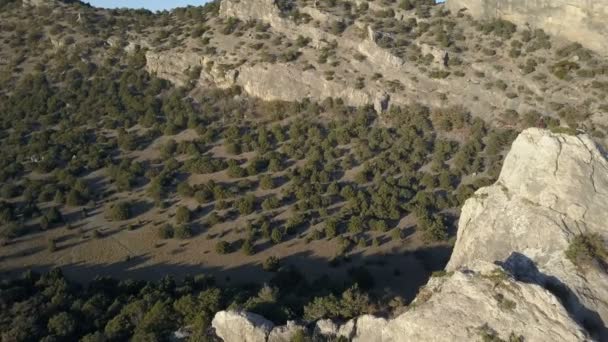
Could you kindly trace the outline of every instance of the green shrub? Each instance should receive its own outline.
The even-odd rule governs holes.
[[[112,221],[122,221],[130,219],[132,214],[131,211],[131,204],[125,201],[121,202],[115,204],[110,207],[107,214],[107,218]]]
[[[216,243],[215,247],[215,251],[219,254],[226,254],[230,253],[230,249],[231,247],[229,243],[225,241],[220,241]]]
[[[245,255],[250,256],[254,254],[255,254],[254,246],[252,240],[250,239],[246,239],[243,243],[241,247],[241,250]]]
[[[158,229],[158,235],[160,239],[170,239],[174,237],[175,233],[173,226],[172,226],[169,224],[165,224]]]
[[[193,233],[192,229],[189,225],[185,224],[182,224],[177,226],[174,230],[174,234],[176,238],[181,239],[187,239],[192,237]]]
[[[264,260],[262,266],[265,271],[272,272],[277,272],[280,266],[280,259],[274,256],[271,256]]]
[[[608,262],[608,250],[606,247],[606,243],[599,234],[595,233],[590,234],[585,234],[577,235],[570,243],[565,253],[567,258],[574,264],[580,267],[590,266],[596,263],[602,264]]]
[[[177,208],[175,217],[177,225],[182,224],[189,223],[191,220],[191,213],[189,209],[185,206],[181,206]]]
[[[270,235],[271,240],[274,244],[278,244],[282,242],[283,238],[283,234],[281,230],[278,228],[274,228],[271,233],[271,237]]]

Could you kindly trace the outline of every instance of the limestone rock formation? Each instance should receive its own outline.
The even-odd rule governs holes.
[[[487,336],[495,336],[505,340],[521,336],[526,341],[582,341],[588,339],[581,328],[569,317],[568,313],[551,293],[536,285],[521,283],[507,276],[501,268],[489,263],[475,262],[471,267],[455,272],[444,277],[435,277],[422,289],[409,311],[390,321],[382,330],[382,341],[467,341],[480,340]]]
[[[590,115],[589,120],[602,125],[607,125],[604,101],[592,99],[593,92],[588,90],[608,82],[608,76],[596,75],[595,79],[579,78],[572,82],[548,81],[545,76],[551,69],[551,64],[536,66],[537,71],[522,75],[523,62],[509,56],[509,43],[488,55],[469,45],[486,43],[492,36],[482,37],[468,20],[453,16],[448,19],[456,24],[452,32],[461,32],[461,40],[439,43],[431,35],[416,31],[426,25],[410,25],[429,21],[416,16],[415,10],[405,11],[385,2],[353,1],[358,6],[370,7],[359,17],[347,18],[344,14],[309,1],[239,0],[221,0],[218,18],[213,24],[220,27],[235,18],[249,25],[233,35],[205,33],[206,45],[191,37],[178,46],[146,44],[138,40],[138,45],[150,47],[147,52],[147,70],[178,85],[190,84],[194,86],[240,87],[249,95],[263,100],[300,101],[306,99],[321,102],[328,98],[340,98],[349,106],[372,105],[379,112],[384,112],[392,105],[409,105],[415,102],[432,107],[463,106],[473,115],[500,124],[503,111],[516,111],[520,114],[534,112],[555,117],[558,113],[546,110],[556,103],[576,107]],[[387,10],[395,15],[388,29],[371,20],[370,13]],[[389,28],[401,24],[409,27],[410,34],[398,34]],[[201,69],[200,79],[191,79],[188,70]],[[334,31],[333,24],[346,21],[343,33]],[[274,49],[276,40],[289,43],[289,48]],[[551,41],[555,50],[567,44],[565,40]],[[442,4],[432,8],[432,13],[444,13]],[[296,59],[281,58],[286,51],[297,55]],[[306,39],[306,46],[296,46],[297,39]],[[545,55],[554,51],[541,51],[542,60],[550,61]],[[265,39],[261,39],[257,26],[263,30]]]
[[[255,1],[245,0],[227,0],[220,3],[220,14],[225,17],[236,17],[245,20],[251,20],[260,19],[268,21],[273,21],[279,17],[281,13],[277,5],[275,0],[259,0]]]
[[[268,337],[268,342],[291,342],[298,332],[303,331],[307,328],[301,325],[300,325],[293,321],[288,321],[286,325],[282,326],[278,326],[273,329],[270,333]]]
[[[509,276],[498,266],[483,262],[476,262],[471,268],[454,272],[442,277],[431,278],[407,312],[391,320],[367,315],[350,320],[342,325],[330,320],[321,320],[316,323],[314,333],[315,339],[343,337],[356,342],[445,341],[471,341],[493,336],[508,340],[515,337],[523,337],[525,341],[586,341],[588,337],[582,328],[570,318],[568,313],[553,294],[537,285],[518,282]],[[263,341],[267,330],[249,328],[261,325],[259,316],[250,321],[250,315],[225,312],[219,312],[213,322],[214,327],[224,342],[250,341]],[[276,328],[271,333],[267,341],[284,341],[284,339],[271,339]],[[234,319],[224,319],[227,315]]]
[[[258,342],[265,342],[274,326],[274,324],[261,316],[252,313],[231,311],[221,311],[216,314],[212,322],[212,326],[215,330],[216,335],[225,341]]]
[[[25,7],[38,7],[40,6],[53,4],[55,2],[52,0],[22,0],[22,5]]]
[[[567,308],[586,326],[605,331],[605,324],[608,320],[608,275],[603,267],[583,269],[575,265],[566,257],[565,252],[574,238],[581,233],[596,234],[608,242],[608,163],[604,154],[589,137],[557,134],[537,129],[530,129],[523,132],[515,141],[505,161],[501,175],[495,185],[478,190],[474,196],[466,202],[462,210],[456,246],[446,270],[454,270],[470,265],[474,260],[505,261],[505,266],[526,281],[531,281],[553,289],[561,296]]]
[[[540,28],[551,34],[562,36],[570,40],[579,42],[604,55],[608,55],[608,25],[605,24],[608,17],[608,2],[604,1],[576,0],[554,0],[550,1],[540,0],[527,1],[521,0],[447,0],[447,7],[454,12],[466,8],[467,12],[476,18],[500,18],[511,21],[519,25],[529,25],[536,28]]]

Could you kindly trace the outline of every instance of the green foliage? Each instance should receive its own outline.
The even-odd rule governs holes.
[[[122,201],[110,206],[107,214],[107,218],[112,221],[122,221],[130,219],[132,214],[131,203],[126,201]]]
[[[194,234],[190,225],[186,224],[182,224],[177,226],[174,230],[174,236],[179,239],[186,239],[191,238]]]
[[[567,79],[571,72],[580,69],[580,65],[578,63],[566,60],[560,62],[558,62],[552,65],[550,69],[553,75],[562,80]]]
[[[264,261],[262,266],[264,270],[270,272],[277,272],[280,266],[280,259],[274,256],[271,256],[264,260]]]
[[[65,312],[60,312],[50,318],[47,325],[49,332],[57,336],[61,337],[66,338],[70,336],[75,332],[77,325],[75,320],[69,313]]]
[[[254,246],[252,240],[248,239],[246,239],[243,243],[241,247],[241,250],[245,255],[250,256],[254,254],[255,254]]]
[[[608,249],[605,242],[600,235],[596,233],[590,234],[581,234],[576,236],[570,243],[565,253],[567,258],[574,264],[580,267],[587,267],[592,266],[595,264],[605,265],[608,261]]]
[[[158,229],[158,237],[161,239],[170,239],[174,237],[175,233],[174,227],[169,224],[165,224]]]
[[[227,254],[231,252],[231,247],[229,243],[225,241],[218,241],[215,246],[215,249],[216,253],[221,254]]]
[[[282,242],[283,240],[283,235],[282,231],[278,228],[274,228],[272,231],[270,236],[271,240],[274,244],[278,244]]]
[[[510,22],[505,20],[498,19],[493,21],[482,22],[477,28],[485,34],[489,34],[491,33],[504,39],[510,39],[517,30],[516,25]]]
[[[323,318],[338,318],[347,319],[364,314],[370,309],[370,302],[368,296],[362,293],[357,285],[356,285],[343,292],[340,298],[337,297],[332,294],[324,297],[317,297],[311,302],[304,307],[304,317],[308,320],[317,320]]]
[[[176,222],[178,225],[182,224],[186,224],[190,222],[191,220],[191,214],[190,210],[186,207],[185,206],[181,206],[177,208],[175,218]]]

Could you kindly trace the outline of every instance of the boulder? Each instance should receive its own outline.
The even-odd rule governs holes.
[[[212,326],[215,330],[215,334],[225,342],[265,342],[275,325],[263,317],[254,313],[231,311],[219,311],[214,317],[212,321]]]
[[[389,322],[387,319],[373,316],[374,315],[364,315],[356,318],[356,330],[355,334],[353,338],[353,342],[383,342],[383,337],[382,332],[388,323]]]

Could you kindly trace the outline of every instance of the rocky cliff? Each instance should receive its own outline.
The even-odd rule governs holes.
[[[586,136],[559,135],[536,129],[531,129],[522,133],[514,143],[511,151],[506,158],[501,175],[495,185],[478,190],[474,196],[465,203],[461,215],[457,241],[447,270],[455,270],[465,266],[476,260],[504,261],[504,265],[520,278],[552,289],[561,296],[566,306],[584,324],[592,329],[603,327],[608,320],[608,275],[604,264],[593,267],[580,267],[564,256],[576,237],[582,234],[591,236],[595,234],[604,242],[608,240],[608,165],[604,153]]]
[[[327,320],[318,321],[308,330],[318,337],[344,337],[353,341],[456,341],[487,339],[491,337],[517,341],[571,341],[606,340],[608,281],[604,259],[588,265],[575,264],[567,252],[578,235],[596,236],[604,249],[608,236],[608,164],[605,153],[587,137],[553,133],[538,129],[530,129],[523,132],[515,141],[507,157],[499,180],[492,186],[480,189],[463,207],[454,253],[443,276],[431,278],[405,313],[391,319],[368,316],[362,316],[341,324]],[[259,316],[249,317],[247,313],[221,312],[216,315],[213,325],[218,336],[225,341],[289,341],[289,337],[305,327],[292,322],[285,326],[277,327]],[[281,332],[282,339],[269,338]],[[248,330],[247,337],[240,335]]]
[[[573,41],[579,42],[590,48],[604,55],[608,55],[608,26],[605,21],[608,16],[608,2],[604,0],[597,1],[589,0],[487,0],[447,0],[447,7],[455,12],[466,8],[467,12],[476,18],[500,18],[511,21],[519,25],[528,25],[532,27],[543,29],[549,33],[561,36]]]
[[[191,82],[198,86],[241,87],[249,95],[266,100],[300,101],[307,98],[319,102],[329,98],[339,98],[350,106],[371,105],[380,113],[392,105],[407,105],[416,102],[432,107],[463,106],[474,115],[495,123],[502,123],[500,115],[507,111],[523,114],[533,111],[555,117],[572,106],[579,108],[592,123],[608,125],[603,87],[608,80],[598,56],[588,55],[587,51],[572,51],[567,57],[577,63],[566,66],[582,69],[583,74],[593,73],[594,77],[574,77],[575,68],[567,80],[557,79],[551,74],[557,69],[552,60],[554,52],[570,43],[542,35],[523,43],[517,34],[501,43],[496,42],[494,34],[480,33],[479,27],[466,18],[447,14],[443,5],[432,6],[431,17],[419,17],[416,10],[403,11],[396,3],[353,2],[347,11],[340,6],[326,6],[322,2],[290,1],[293,8],[287,11],[274,0],[222,0],[217,16],[207,20],[203,39],[181,37],[178,44],[139,44],[153,46],[147,53],[147,70],[180,85]],[[188,70],[201,68],[200,79],[191,79]],[[434,32],[446,32],[445,40]],[[522,24],[519,29],[522,33],[525,28]],[[231,27],[239,31],[230,33]]]

